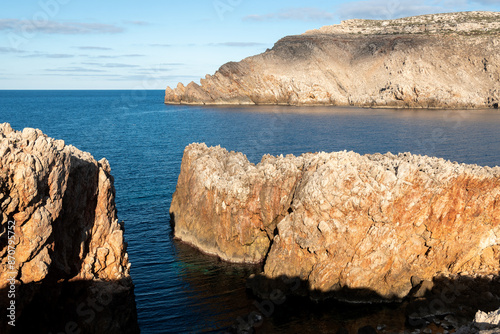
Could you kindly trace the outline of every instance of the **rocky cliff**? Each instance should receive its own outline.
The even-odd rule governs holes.
[[[97,161],[89,154],[67,145],[61,140],[55,140],[46,136],[39,130],[27,128],[20,132],[13,130],[7,123],[0,124],[0,201],[1,215],[0,256],[1,260],[0,281],[1,301],[8,304],[14,301],[16,306],[16,328],[8,325],[7,329],[19,332],[55,332],[68,331],[67,326],[84,333],[108,332],[113,333],[138,332],[132,280],[129,273],[130,265],[123,236],[123,226],[118,222],[115,204],[115,192],[108,162],[104,159]],[[10,290],[15,291],[13,296],[7,297]]]
[[[251,262],[266,261],[260,281],[273,281],[285,277],[301,280],[304,289],[295,292],[315,298],[325,297],[400,300],[424,282],[466,275],[497,275],[500,267],[500,169],[454,163],[436,158],[408,154],[362,155],[351,152],[319,153],[284,157],[264,156],[259,164],[254,165],[242,154],[200,144],[191,144],[185,150],[178,182],[170,210],[174,224],[175,236],[207,252],[232,262]]]
[[[181,83],[174,89],[166,88],[165,104],[237,104],[329,105],[377,107],[466,108],[498,108],[500,97],[500,13],[490,12],[468,12],[462,13],[428,15],[395,20],[350,20],[334,26],[328,26],[296,36],[288,36],[278,41],[273,48],[263,53],[240,61],[225,64],[213,75],[200,80],[201,86],[193,82],[185,86]]]
[[[204,145],[192,144],[186,148],[182,161],[181,171],[171,206],[170,212],[175,222],[175,236],[199,248],[207,253],[215,255],[232,262],[260,263],[264,259],[267,253],[278,222],[286,215],[291,203],[294,190],[301,174],[301,164],[299,160],[268,156],[264,157],[262,163],[257,166],[251,165],[243,154],[231,152],[219,147],[208,148]]]

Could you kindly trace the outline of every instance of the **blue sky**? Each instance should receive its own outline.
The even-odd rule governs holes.
[[[300,33],[351,18],[385,19],[432,13],[472,10],[500,11],[500,0],[371,0],[355,1],[333,0],[288,1],[237,0],[166,1],[152,0],[107,0],[103,1],[87,0],[3,0],[0,6],[0,89],[164,89],[167,85],[174,86],[179,82],[187,83],[213,73],[225,62],[238,61],[248,56],[260,53],[271,47],[281,37]]]

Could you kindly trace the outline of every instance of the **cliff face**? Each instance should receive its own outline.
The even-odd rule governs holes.
[[[362,20],[350,20],[336,26],[329,26],[300,35],[286,37],[278,41],[273,48],[259,55],[247,58],[237,63],[231,62],[224,65],[213,75],[200,80],[201,86],[193,82],[186,86],[180,83],[175,89],[166,88],[165,103],[180,104],[261,104],[358,106],[385,107],[498,108],[500,97],[500,13],[484,12],[439,14],[384,21]]]
[[[321,153],[282,157],[265,156],[258,165],[253,165],[241,154],[199,144],[191,144],[186,148],[177,187],[170,210],[175,222],[175,236],[192,244],[207,252],[235,262],[253,262],[265,259],[263,277],[270,280],[286,277],[299,279],[307,284],[306,293],[350,298],[346,291],[359,292],[371,298],[400,299],[406,296],[414,286],[437,277],[450,277],[461,274],[496,275],[500,268],[500,169],[453,163],[441,159],[404,154],[396,156],[389,153],[361,156],[352,152]]]
[[[301,173],[300,166],[300,159],[290,159],[268,156],[264,157],[262,163],[257,166],[251,165],[242,153],[229,152],[219,147],[208,148],[204,145],[192,144],[187,147],[182,162],[182,168],[172,202],[170,212],[175,221],[175,236],[199,248],[207,253],[215,255],[232,262],[258,263],[263,260],[267,253],[278,221],[286,215],[292,199],[292,195]]]
[[[36,313],[44,320],[55,318],[53,323],[37,322],[37,330],[64,330],[64,322],[72,320],[85,332],[138,332],[132,282],[129,272],[130,266],[123,237],[123,228],[118,221],[115,203],[115,192],[108,162],[104,159],[97,162],[90,154],[64,144],[63,140],[55,140],[46,136],[39,130],[26,128],[21,132],[13,130],[7,123],[0,124],[0,201],[2,229],[0,251],[1,264],[0,279],[0,289],[10,289],[9,279],[15,277],[17,329],[31,324]],[[78,314],[79,298],[95,298],[97,291],[106,292],[110,300],[100,305],[97,319],[92,322]],[[69,301],[67,307],[75,313],[73,319],[64,319],[64,311],[57,310],[58,314],[49,314]],[[14,231],[15,250],[7,243]],[[60,323],[63,328],[53,328]],[[102,305],[109,306],[105,311]],[[32,305],[40,305],[38,309]],[[1,299],[8,295],[2,294]]]

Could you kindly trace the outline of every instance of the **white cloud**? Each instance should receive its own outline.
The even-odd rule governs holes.
[[[500,0],[387,0],[363,0],[359,1],[342,3],[335,12],[310,7],[302,8],[289,8],[282,11],[265,14],[257,14],[245,16],[243,19],[247,21],[256,21],[260,22],[276,20],[319,21],[332,21],[336,19],[351,19],[355,18],[366,19],[390,19],[437,13],[452,12],[468,10],[474,10],[473,6],[480,4],[486,6],[490,5],[491,8],[485,8],[488,10],[497,10],[500,5]]]
[[[145,21],[135,20],[133,21],[125,21],[123,22],[130,25],[145,26],[149,25],[149,23]]]
[[[84,62],[81,64],[85,65],[89,65],[102,67],[107,68],[125,68],[140,67],[137,65],[128,64],[120,63],[106,63],[88,62]]]
[[[26,51],[19,50],[15,48],[7,47],[0,47],[0,53],[23,53]]]
[[[159,66],[163,65],[172,66],[182,66],[187,64],[181,63],[162,63],[157,65],[159,65]]]
[[[268,44],[253,42],[224,42],[222,43],[212,43],[207,45],[212,46],[217,46],[236,47],[247,47],[264,46]]]
[[[441,3],[443,7],[448,8],[458,8],[463,7],[468,5],[468,1],[470,0],[442,0],[437,2],[437,3]]]
[[[89,56],[89,58],[110,59],[120,58],[139,57],[143,57],[146,55],[138,54],[125,54],[123,55],[103,55],[93,56]]]
[[[485,6],[479,10],[498,10],[500,7],[500,0],[391,0],[387,1],[377,0],[364,0],[360,1],[350,2],[341,5],[336,13],[340,19],[350,19],[354,18],[369,19],[390,19],[436,13],[445,13],[472,10],[478,10],[478,4]]]
[[[124,31],[124,29],[114,25],[95,23],[64,22],[46,21],[37,21],[14,19],[0,19],[0,30],[7,30],[22,33],[35,33],[58,34],[82,34],[105,33],[120,33]]]
[[[111,48],[107,47],[89,46],[79,46],[78,49],[83,50],[96,50],[103,51],[114,50]]]
[[[498,0],[472,0],[471,2],[482,4],[489,5],[489,4],[494,5],[498,5],[496,6],[500,5],[500,1]]]
[[[100,70],[87,68],[79,67],[63,67],[65,68],[60,67],[62,68],[45,69],[45,71],[50,72],[80,72],[84,73],[93,72],[105,72],[104,70]]]
[[[161,44],[155,43],[157,44],[149,44],[149,46],[156,47],[170,47],[173,45],[169,44]]]
[[[335,17],[333,13],[316,8],[306,7],[308,8],[292,8],[286,9],[280,12],[273,13],[260,15],[249,15],[243,18],[245,20],[257,21],[280,20],[287,20],[310,21],[329,21],[334,20]]]
[[[342,19],[351,19],[355,18],[364,19],[391,19],[405,17],[428,14],[437,13],[446,11],[446,9],[438,5],[427,5],[423,0],[392,0],[388,1],[372,0],[367,0],[363,1],[359,1],[342,4],[336,14]]]
[[[53,58],[57,59],[68,58],[72,58],[76,55],[69,54],[65,54],[49,53],[36,52],[34,53],[29,55],[25,55],[21,57],[28,58]]]

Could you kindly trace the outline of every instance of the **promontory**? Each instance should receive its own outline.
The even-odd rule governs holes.
[[[240,61],[226,63],[213,75],[207,75],[199,84],[192,82],[185,86],[180,82],[175,89],[166,88],[165,104],[225,105],[328,105],[374,107],[419,108],[497,108],[500,100],[500,12],[464,12],[458,13],[426,15],[392,20],[365,20],[355,19],[309,31],[301,35],[284,37],[264,53]]]

